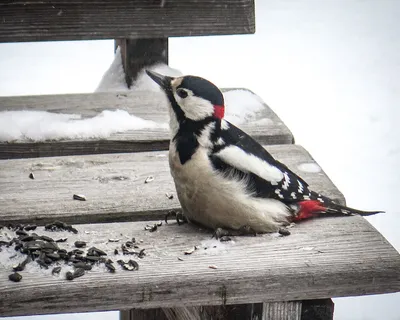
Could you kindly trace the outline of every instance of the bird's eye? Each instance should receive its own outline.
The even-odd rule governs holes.
[[[188,95],[187,91],[183,89],[179,88],[180,89],[176,89],[178,90],[176,91],[179,97],[183,98],[183,99],[187,97]]]

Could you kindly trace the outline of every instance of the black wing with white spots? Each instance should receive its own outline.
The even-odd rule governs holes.
[[[214,168],[230,176],[241,180],[246,181],[248,191],[252,192],[256,197],[275,198],[287,203],[297,202],[303,200],[316,200],[319,195],[309,190],[308,185],[305,181],[294,173],[285,165],[278,161],[254,139],[238,128],[228,122],[228,125],[217,134],[222,139],[223,143],[215,144],[210,159]],[[266,163],[274,166],[280,170],[283,174],[283,179],[277,183],[272,183],[251,172],[243,170],[229,164],[218,156],[218,152],[229,146],[235,146],[246,152],[247,154],[255,156]],[[218,141],[216,138],[212,140]],[[325,199],[321,198],[322,202]]]

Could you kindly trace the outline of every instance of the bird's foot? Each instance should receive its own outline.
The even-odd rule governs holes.
[[[251,235],[256,236],[256,233],[251,227],[247,226],[243,226],[237,230],[230,229],[216,228],[214,232],[212,238],[220,239],[222,241],[228,241],[230,240],[229,236],[244,236]]]
[[[175,217],[178,224],[179,225],[181,225],[188,222],[187,218],[186,218],[182,212],[178,212],[174,210],[170,210],[165,216],[165,223],[168,224],[168,218],[172,216]]]

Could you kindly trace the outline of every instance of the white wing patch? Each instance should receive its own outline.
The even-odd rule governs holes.
[[[245,172],[251,172],[256,175],[271,183],[272,185],[276,185],[282,180],[284,176],[281,170],[265,161],[251,154],[247,153],[238,147],[234,146],[228,146],[215,154],[228,164],[236,168]]]

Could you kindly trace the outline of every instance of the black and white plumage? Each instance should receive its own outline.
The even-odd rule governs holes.
[[[212,229],[221,228],[236,230],[246,227],[256,232],[273,232],[294,220],[301,220],[320,213],[346,214],[374,214],[379,212],[366,212],[338,205],[328,198],[309,189],[308,184],[283,164],[275,159],[257,142],[241,130],[224,119],[224,100],[221,91],[212,83],[199,77],[189,76],[174,78],[147,71],[148,75],[159,84],[166,94],[170,105],[170,127],[172,135],[169,152],[169,161],[177,192],[184,214],[189,219]]]

